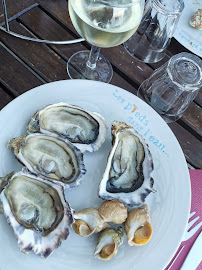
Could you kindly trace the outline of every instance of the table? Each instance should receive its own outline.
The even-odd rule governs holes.
[[[70,56],[77,51],[90,48],[90,45],[86,42],[69,45],[46,45],[22,40],[12,37],[4,32],[0,31],[0,110],[16,97],[33,88],[42,84],[59,80],[69,79],[66,70],[66,63]],[[10,23],[10,30],[26,36],[35,37],[51,40],[68,40],[77,38],[78,35],[71,23],[68,12],[68,1],[64,0],[23,0],[19,1],[7,0],[7,6]],[[122,45],[112,48],[106,49],[102,49],[102,54],[106,56],[112,64],[114,73],[111,83],[135,94],[140,84],[151,75],[155,68],[160,66],[167,61],[173,55],[181,52],[188,51],[173,38],[167,52],[166,56],[161,62],[154,64],[145,64],[133,58],[127,53]],[[202,137],[202,91],[200,91],[197,97],[190,105],[180,120],[169,125],[179,142],[186,158],[189,168],[202,168],[202,145],[201,141]],[[2,7],[0,7],[0,24],[4,26],[4,20]]]

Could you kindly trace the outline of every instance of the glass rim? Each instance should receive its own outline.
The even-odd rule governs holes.
[[[172,16],[178,15],[183,11],[184,7],[184,1],[182,0],[177,0],[179,4],[179,8],[175,10],[172,10],[168,9],[163,5],[162,4],[159,0],[151,0],[154,4],[155,2],[155,4],[161,13],[166,14]]]
[[[141,2],[145,2],[145,0],[136,0],[132,2],[130,1],[132,3],[124,4],[113,4],[106,0],[100,0],[99,3],[104,5],[106,6],[120,8],[127,8],[132,6],[136,4]]]
[[[197,82],[196,82],[193,84],[186,84],[186,88],[188,88],[184,90],[186,91],[190,91],[192,89],[194,92],[195,88],[197,88],[202,86],[202,60],[197,56],[193,54],[186,52],[184,52],[177,54],[171,57],[169,61],[168,60],[167,71],[169,76],[173,81],[178,86],[183,88],[182,85],[181,85],[173,79],[173,73],[171,69],[169,68],[172,66],[180,59],[186,60],[193,63],[198,69],[200,72],[200,77]]]

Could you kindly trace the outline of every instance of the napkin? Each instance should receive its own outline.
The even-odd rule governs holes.
[[[191,220],[198,216],[200,217],[197,221],[193,226],[197,225],[201,220],[202,222],[202,170],[189,170],[191,181],[192,198],[191,203],[191,213],[196,211],[196,214],[189,220]],[[186,241],[182,242],[178,250],[173,258],[166,268],[165,270],[179,270],[188,254],[193,244],[198,236],[202,230],[202,228],[200,228],[191,238]],[[199,266],[198,266],[196,270],[202,270],[202,261]],[[181,249],[182,249],[181,253],[180,254],[175,261],[176,256]]]

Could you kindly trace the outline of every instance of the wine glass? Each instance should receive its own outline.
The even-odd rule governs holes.
[[[112,79],[113,71],[110,63],[100,52],[101,47],[106,48],[116,46],[121,44],[130,38],[134,34],[138,27],[142,18],[145,0],[73,0],[69,0],[69,13],[73,24],[78,33],[87,41],[92,45],[91,51],[80,51],[71,56],[67,64],[67,70],[71,79],[87,79],[105,82],[109,82]]]

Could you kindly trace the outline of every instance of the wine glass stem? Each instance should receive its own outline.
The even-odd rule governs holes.
[[[96,68],[96,64],[99,57],[100,51],[101,48],[96,46],[92,45],[90,53],[89,58],[86,64],[87,68],[88,70],[88,68],[92,70],[94,70]]]

